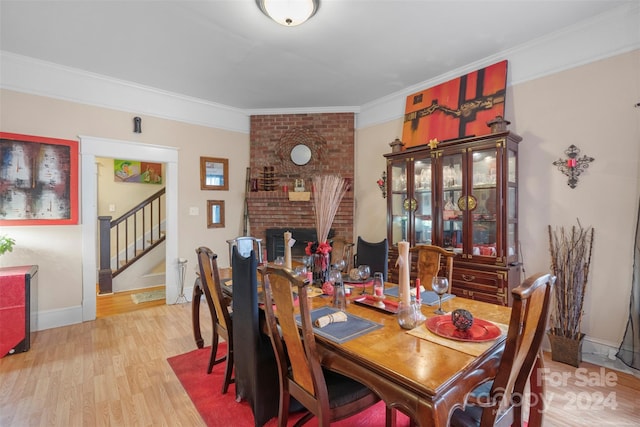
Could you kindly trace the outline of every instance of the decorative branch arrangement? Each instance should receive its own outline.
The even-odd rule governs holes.
[[[554,289],[555,306],[551,318],[551,325],[550,334],[578,340],[581,334],[581,324],[583,313],[583,307],[585,291],[587,284],[593,244],[594,230],[591,226],[584,229],[578,220],[578,226],[572,226],[569,232],[564,227],[554,230],[548,225],[552,272],[557,278]]]
[[[335,175],[326,175],[322,176],[313,176],[314,191],[313,195],[317,237],[319,243],[327,242],[328,236],[334,219],[342,199],[348,188],[346,180],[339,176]]]

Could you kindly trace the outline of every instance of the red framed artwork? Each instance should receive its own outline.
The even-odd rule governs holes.
[[[403,126],[403,138],[404,148],[427,144],[435,137],[439,142],[458,138],[484,135],[490,133],[487,122],[499,116],[504,117],[504,111],[506,94],[507,60],[500,62],[406,97],[407,98]]]
[[[78,223],[78,141],[0,132],[0,225],[5,226],[32,225],[72,225]]]

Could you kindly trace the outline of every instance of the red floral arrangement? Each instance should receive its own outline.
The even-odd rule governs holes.
[[[314,273],[314,280],[316,273],[321,274],[318,272],[327,272],[329,265],[329,254],[333,248],[326,241],[322,243],[314,242],[308,242],[305,249],[305,253],[310,256],[315,254],[324,255],[316,258],[312,262]],[[326,278],[324,274],[319,277],[321,277],[321,282],[325,282]]]
[[[321,254],[325,255],[331,252],[332,248],[329,243],[325,242],[321,243],[315,242],[308,242],[305,251],[306,255]]]

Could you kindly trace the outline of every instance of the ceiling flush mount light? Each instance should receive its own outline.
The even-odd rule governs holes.
[[[319,0],[256,0],[257,5],[263,13],[276,22],[284,26],[296,26],[305,22],[316,13],[319,7]]]

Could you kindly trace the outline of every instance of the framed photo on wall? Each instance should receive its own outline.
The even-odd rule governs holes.
[[[200,170],[201,190],[228,190],[228,159],[207,157],[200,157]]]
[[[0,226],[18,225],[78,225],[78,141],[0,132],[0,215]]]
[[[224,201],[220,200],[207,200],[207,228],[221,228],[225,227],[225,216]]]

